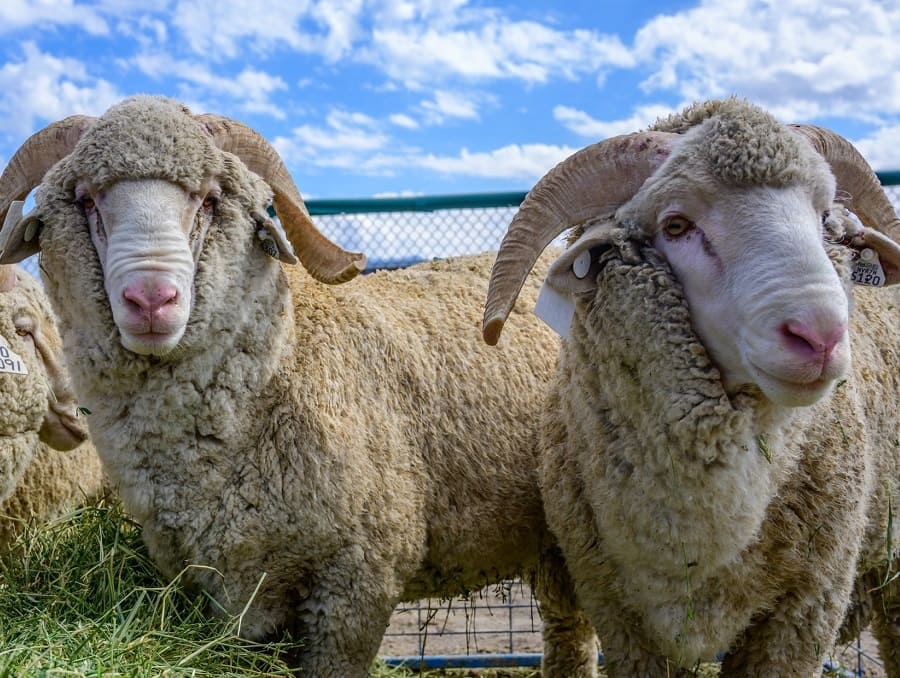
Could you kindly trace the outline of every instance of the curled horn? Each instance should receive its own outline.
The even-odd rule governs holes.
[[[344,250],[325,237],[314,225],[306,209],[299,191],[278,153],[264,137],[245,124],[218,115],[202,114],[194,117],[210,132],[217,147],[240,157],[247,167],[267,182],[274,192],[274,206],[299,259],[310,274],[319,281],[330,284],[346,282],[354,277],[365,268],[366,259],[364,254]]]
[[[837,182],[838,189],[848,194],[852,201],[851,208],[866,226],[889,236],[900,243],[900,221],[878,178],[868,163],[853,145],[843,137],[825,128],[809,125],[791,125],[792,129],[800,133],[829,164]]]
[[[17,278],[14,265],[0,265],[0,292],[6,292],[14,289],[17,283]]]
[[[676,133],[645,132],[614,137],[587,147],[573,154],[547,173],[529,192],[512,221],[502,242],[491,273],[482,328],[484,341],[491,346],[496,344],[502,329],[529,272],[544,248],[563,231],[588,219],[612,213],[634,195],[645,181],[669,155]]]
[[[24,200],[30,191],[40,184],[47,171],[60,160],[70,154],[81,137],[95,122],[96,118],[80,115],[74,115],[51,124],[29,137],[15,153],[0,176],[0,224],[4,221],[12,202]]]

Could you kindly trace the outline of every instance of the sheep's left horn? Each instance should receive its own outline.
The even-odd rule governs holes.
[[[17,278],[14,265],[0,265],[0,292],[6,292],[15,288],[17,283]]]
[[[30,191],[41,183],[46,172],[59,161],[71,153],[80,138],[95,122],[96,118],[80,115],[74,115],[51,124],[29,137],[13,155],[0,177],[0,225],[4,222],[12,202],[24,200]]]
[[[809,125],[792,125],[791,127],[800,133],[829,164],[836,179],[838,189],[850,196],[852,204],[848,206],[860,219],[868,227],[886,234],[896,241],[900,243],[900,223],[893,205],[887,196],[877,176],[868,163],[855,147],[843,137],[825,128]]]
[[[366,258],[364,254],[344,250],[323,235],[313,223],[296,186],[279,154],[263,136],[245,124],[225,117],[209,114],[194,116],[210,132],[217,147],[238,156],[248,168],[266,181],[274,192],[274,206],[299,259],[310,274],[319,281],[330,284],[346,282],[365,269]]]
[[[501,244],[491,273],[482,329],[484,341],[491,346],[496,344],[503,326],[533,265],[544,248],[563,231],[588,219],[612,213],[631,198],[668,156],[677,133],[646,132],[614,137],[587,147],[570,156],[548,172],[528,193],[511,223]]]

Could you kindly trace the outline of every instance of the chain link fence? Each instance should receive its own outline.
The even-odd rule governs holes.
[[[353,200],[309,200],[306,205],[321,231],[344,248],[367,253],[368,271],[403,267],[419,261],[497,249],[525,192]],[[423,668],[497,666],[539,666],[541,646],[539,612],[527,587],[519,581],[504,582],[453,600],[425,600],[397,607],[379,653],[391,664]],[[844,650],[834,664],[832,676],[879,676],[880,667],[871,638],[866,637]],[[895,207],[900,205],[900,172],[879,174]],[[31,258],[22,265],[38,276],[38,258]]]

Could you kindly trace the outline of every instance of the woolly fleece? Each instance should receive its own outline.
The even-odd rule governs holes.
[[[691,327],[690,314],[679,285],[665,261],[654,248],[623,237],[602,255],[597,292],[577,302],[570,338],[564,340],[544,422],[541,478],[548,523],[556,534],[576,586],[578,600],[598,629],[609,676],[667,676],[725,652],[722,676],[819,676],[824,655],[832,647],[858,575],[877,582],[896,569],[898,527],[888,523],[891,507],[898,505],[900,442],[896,406],[900,383],[900,293],[897,288],[855,288],[851,322],[852,372],[826,397],[810,408],[778,409],[753,388],[728,398],[717,371]],[[887,601],[888,619],[881,617],[881,602],[872,606],[887,646],[889,675],[900,675],[896,639],[899,617],[896,599]],[[725,171],[739,181],[792,175],[793,169],[764,168],[764,173]],[[829,245],[837,269],[849,288],[846,251]],[[783,132],[769,145],[793,145]],[[732,130],[731,124],[711,122],[700,124]],[[626,210],[635,219],[640,208]],[[760,129],[772,129],[763,118]]]
[[[2,421],[3,433],[0,437],[0,456],[3,466],[3,489],[0,510],[0,548],[5,548],[22,523],[35,520],[42,521],[56,517],[100,492],[103,481],[99,458],[89,440],[70,451],[56,451],[38,439],[38,433],[53,396],[42,361],[29,340],[16,333],[15,320],[24,316],[36,318],[46,340],[62,362],[62,342],[58,335],[49,302],[37,282],[26,271],[16,268],[19,284],[11,291],[0,293],[0,338],[27,364],[28,376],[0,372],[0,409],[3,413]]]
[[[202,128],[185,123],[179,105],[142,97],[111,110],[100,145],[89,135],[45,177],[35,208],[44,225],[41,243],[48,290],[60,319],[77,392],[91,412],[90,427],[99,452],[128,509],[143,526],[146,545],[161,570],[171,578],[186,568],[184,581],[208,591],[226,613],[240,613],[252,598],[241,624],[242,635],[263,641],[289,631],[298,644],[294,662],[311,676],[365,677],[396,602],[431,595],[449,597],[519,573],[535,572],[537,593],[548,613],[552,663],[545,675],[595,675],[596,645],[591,628],[573,611],[573,596],[546,529],[536,478],[538,414],[553,365],[556,338],[528,313],[506,338],[506,351],[491,350],[477,342],[481,305],[492,262],[491,254],[431,263],[392,273],[376,273],[336,287],[318,284],[300,267],[284,268],[262,250],[251,215],[271,204],[271,190],[233,155],[208,148]],[[190,184],[213,167],[223,192],[196,268],[193,307],[184,337],[175,352],[160,358],[131,354],[120,345],[104,290],[102,273],[82,214],[73,200],[72,187],[82,180],[100,182],[135,178],[129,161],[107,170],[115,158],[132,157],[134,147],[154,157],[133,171],[140,178],[154,173]],[[531,309],[547,261],[529,278],[519,309]],[[145,146],[145,127],[173,142],[162,150]],[[196,148],[215,156],[197,160]]]

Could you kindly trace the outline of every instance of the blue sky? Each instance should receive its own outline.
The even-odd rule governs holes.
[[[732,0],[686,1],[603,0],[566,2],[433,0],[139,0],[3,0],[0,4],[0,162],[5,162],[26,136],[50,122],[74,113],[99,114],[129,93],[157,93],[177,97],[197,112],[214,112],[250,123],[278,147],[306,198],[341,198],[527,190],[551,166],[577,149],[608,136],[637,130],[693,100],[734,94],[755,100],[784,121],[823,124],[850,138],[877,169],[900,169],[900,2],[893,0]]]

